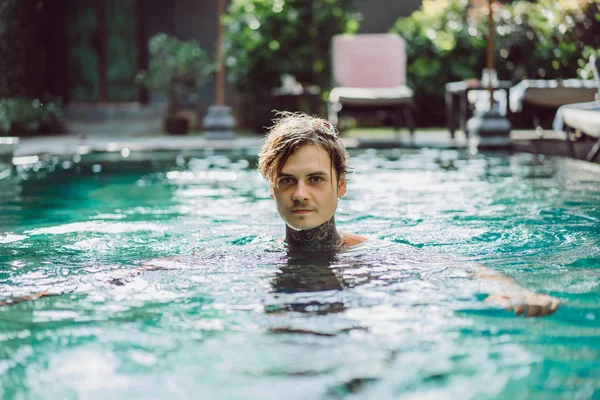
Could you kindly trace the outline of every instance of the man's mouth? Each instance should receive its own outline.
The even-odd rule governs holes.
[[[306,209],[292,209],[292,213],[297,214],[304,214],[312,212],[314,210]]]

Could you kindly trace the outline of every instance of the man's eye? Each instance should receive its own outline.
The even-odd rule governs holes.
[[[295,180],[292,178],[283,178],[279,180],[279,183],[282,184],[286,185],[293,184]]]
[[[323,178],[316,176],[312,176],[314,177],[310,177],[311,184],[312,183],[318,183],[322,181],[323,179]]]

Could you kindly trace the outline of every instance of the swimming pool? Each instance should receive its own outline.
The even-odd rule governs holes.
[[[570,168],[563,159],[529,155],[476,155],[446,150],[365,150],[352,153],[348,192],[338,207],[338,228],[367,236],[373,241],[345,253],[307,253],[288,256],[279,239],[285,231],[251,155],[157,153],[147,157],[93,154],[20,167],[19,177],[0,180],[0,301],[45,290],[59,295],[0,308],[0,398],[120,399],[175,398],[230,399],[413,399],[434,398],[587,399],[600,397],[600,184],[598,173]],[[554,315],[542,318],[520,318],[484,302],[489,283],[470,279],[464,267],[476,261],[513,277],[529,289],[561,298],[563,305]],[[158,267],[140,271],[136,269],[145,262]]]

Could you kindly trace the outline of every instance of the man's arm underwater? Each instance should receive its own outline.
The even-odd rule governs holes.
[[[124,275],[116,276],[105,281],[108,285],[121,286],[126,285],[131,280],[141,275],[141,273],[149,271],[166,270],[172,269],[175,267],[172,265],[182,261],[182,256],[172,256],[163,258],[149,260],[134,268],[130,271],[126,271]],[[37,292],[29,295],[17,296],[9,298],[4,300],[0,300],[0,307],[9,306],[13,306],[25,302],[34,301],[44,297],[59,296],[67,294],[72,292],[72,290],[64,291],[54,291],[50,289]]]
[[[472,273],[471,277],[497,283],[498,287],[484,300],[498,305],[509,311],[514,311],[517,316],[534,317],[544,316],[553,314],[562,302],[554,297],[533,292],[519,285],[514,279],[478,264]],[[126,284],[132,279],[147,271],[166,270],[176,268],[178,263],[183,261],[180,255],[165,258],[150,260],[145,262],[123,275],[111,279],[106,282],[112,285],[121,286]],[[61,295],[66,293],[58,293],[47,291],[41,291],[35,294],[11,298],[0,302],[0,306],[10,306],[25,302],[39,299],[43,297]],[[345,247],[352,247],[367,241],[367,238],[342,232]]]
[[[471,277],[498,283],[497,291],[489,294],[485,301],[491,303],[498,305],[509,311],[514,311],[517,316],[523,315],[526,317],[538,317],[553,314],[558,308],[561,303],[559,299],[546,295],[533,292],[519,285],[514,279],[490,269],[478,263],[475,271],[471,273]],[[368,238],[345,232],[340,232],[342,237],[342,242],[345,248],[349,248],[360,244],[369,241]]]
[[[551,296],[537,293],[528,290],[519,285],[515,280],[505,275],[496,272],[480,264],[473,276],[477,278],[496,282],[502,285],[502,292],[491,293],[484,301],[499,305],[509,311],[513,310],[517,316],[522,314],[526,317],[538,317],[553,314],[558,308],[561,303],[560,300]]]
[[[499,305],[508,311],[514,311],[517,316],[523,315],[526,317],[539,317],[553,314],[558,308],[561,303],[560,300],[551,296],[533,292],[521,286],[512,278],[490,269],[478,263],[476,269],[470,276],[478,279],[487,280],[499,284],[498,291],[489,294],[485,301]],[[351,247],[369,240],[368,238],[346,233],[342,234],[347,247]]]
[[[0,307],[5,306],[10,306],[18,304],[24,302],[29,301],[36,300],[43,297],[58,295],[63,293],[52,293],[45,291],[41,291],[31,295],[27,295],[15,297],[0,301]]]

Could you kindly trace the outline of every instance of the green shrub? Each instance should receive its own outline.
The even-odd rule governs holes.
[[[524,78],[588,78],[592,76],[587,61],[600,40],[600,10],[597,0],[540,0],[536,2],[518,1],[502,5],[496,14],[495,63],[499,78],[516,82]],[[471,0],[424,0],[421,8],[408,17],[398,20],[392,29],[406,40],[408,61],[408,83],[415,91],[415,99],[421,115],[426,115],[429,123],[440,125],[444,123],[444,83],[471,78],[480,78],[482,68],[486,66],[487,27],[487,15],[480,10],[470,9]]]
[[[240,116],[241,124],[259,131],[272,119],[270,104],[270,91],[281,84],[280,80],[282,75],[287,74],[294,76],[296,80],[304,85],[317,85],[325,92],[331,85],[330,44],[332,36],[341,33],[357,33],[359,25],[359,15],[354,0],[232,0],[227,13],[224,17],[224,47],[228,80],[235,84],[241,96],[241,103],[244,113]]]
[[[63,114],[61,106],[59,102],[51,101],[43,102],[39,99],[15,98],[2,98],[0,101],[0,134],[19,135],[30,135],[40,133],[58,133],[62,132],[63,124]]]
[[[468,21],[468,0],[432,1],[425,0],[421,8],[408,17],[397,21],[392,31],[406,39],[408,64],[407,73],[408,83],[415,91],[415,100],[419,109],[419,115],[443,115],[443,105],[444,87],[442,83],[476,77],[485,61],[486,33],[484,24],[479,21]],[[424,105],[429,109],[424,111]]]

